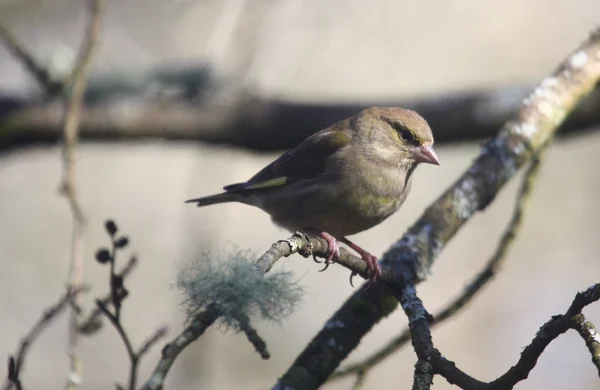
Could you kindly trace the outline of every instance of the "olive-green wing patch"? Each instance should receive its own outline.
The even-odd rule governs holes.
[[[223,188],[229,192],[239,192],[275,188],[301,180],[310,180],[323,173],[331,156],[342,148],[350,144],[352,137],[350,131],[345,128],[346,124],[341,123],[336,126],[320,131],[308,138],[295,148],[287,152],[267,166],[246,182],[227,186]]]

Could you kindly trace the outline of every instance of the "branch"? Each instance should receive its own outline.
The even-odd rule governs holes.
[[[90,90],[82,108],[80,136],[83,142],[135,140],[148,137],[169,140],[205,142],[230,145],[264,151],[285,150],[293,147],[316,131],[334,122],[356,114],[363,109],[374,106],[398,106],[413,109],[421,114],[435,131],[436,144],[452,143],[486,139],[495,135],[499,127],[516,113],[522,101],[531,90],[530,86],[507,87],[490,90],[453,91],[434,96],[427,96],[416,99],[362,100],[352,103],[311,103],[267,97],[252,91],[237,92],[226,103],[214,96],[232,94],[228,91],[237,86],[201,85],[194,80],[185,80],[187,73],[182,71],[168,84],[159,76],[147,75],[148,83],[138,87],[139,72],[123,79],[130,82],[136,80],[135,85],[116,85],[112,96],[102,97],[110,86],[119,82],[117,76],[111,75],[90,81]],[[0,95],[0,125],[4,131],[0,138],[0,152],[29,145],[55,143],[59,140],[62,129],[62,107],[52,101],[27,100],[17,97]],[[600,122],[600,89],[596,88],[577,108],[562,126],[561,131],[566,134],[594,131]],[[152,99],[147,97],[149,86],[158,84],[170,88],[200,90],[200,100],[194,91],[193,98],[170,98]],[[127,96],[131,89],[140,89]]]
[[[591,355],[591,359],[597,370],[600,377],[600,339],[594,325],[590,322],[586,320],[583,314],[579,314],[572,317],[572,329],[575,329],[583,339]]]
[[[551,76],[546,78],[524,103],[518,114],[503,127],[497,136],[484,145],[480,154],[468,170],[443,194],[431,205],[405,235],[384,254],[381,261],[382,267],[390,269],[396,280],[391,289],[389,283],[375,284],[367,289],[362,288],[345,302],[296,360],[274,388],[316,389],[325,381],[344,358],[357,346],[361,339],[379,320],[393,311],[397,307],[396,297],[401,297],[407,287],[423,281],[443,248],[465,223],[478,211],[484,210],[493,200],[497,193],[518,170],[547,144],[567,115],[583,97],[593,89],[600,78],[600,29],[593,33],[583,46],[568,57]]]
[[[220,316],[220,308],[214,303],[209,305],[201,312],[195,315],[185,329],[163,348],[162,356],[150,377],[143,386],[142,390],[155,390],[162,389],[168,372],[178,356],[187,346],[199,338]],[[296,253],[300,253],[307,257],[309,253],[325,257],[327,253],[327,245],[325,241],[319,238],[308,236],[299,232],[285,240],[281,240],[273,244],[255,263],[260,272],[267,273],[278,260]],[[339,262],[358,272],[364,277],[368,275],[366,266],[363,261],[342,248]],[[268,357],[268,352],[264,343],[252,328],[244,329],[249,340],[257,350],[263,358]]]
[[[205,331],[209,327],[219,318],[219,311],[215,305],[209,305],[204,311],[196,315],[182,333],[177,336],[163,348],[161,358],[149,379],[145,383],[141,389],[144,390],[156,390],[163,389],[165,379],[167,374],[178,355],[190,344],[201,336]]]
[[[78,326],[79,332],[88,335],[90,335],[98,331],[102,326],[101,317],[102,319],[102,311],[96,304],[96,306],[85,320],[81,321]],[[138,262],[137,256],[131,256],[129,261],[117,275],[123,280],[127,278]],[[111,291],[102,298],[100,300],[103,305],[108,308],[113,302],[113,295]]]
[[[443,376],[450,384],[454,384],[463,389],[486,390],[498,390],[511,389],[519,382],[527,378],[547,346],[556,338],[570,329],[577,329],[578,325],[584,318],[581,311],[584,307],[600,299],[600,284],[596,284],[585,291],[577,294],[572,306],[565,314],[556,316],[542,326],[530,344],[522,351],[519,361],[504,374],[497,379],[489,383],[481,382],[469,376],[457,368],[454,363],[444,358],[437,352],[431,355],[431,364],[436,374]]]
[[[494,253],[480,272],[467,284],[462,293],[446,304],[444,308],[434,315],[430,324],[432,328],[442,323],[462,311],[483,288],[491,281],[507,258],[507,254],[513,243],[522,225],[523,216],[540,167],[540,155],[533,157],[532,161],[525,174],[520,188],[517,194],[515,207],[511,218],[500,240]],[[351,374],[366,375],[368,371],[402,347],[410,340],[410,329],[404,329],[401,333],[380,349],[361,361],[333,374],[327,381],[339,379]]]
[[[89,289],[84,286],[80,286],[75,289],[68,289],[64,295],[57,303],[45,310],[44,314],[40,318],[29,332],[23,338],[16,353],[9,358],[9,376],[3,387],[4,390],[8,390],[12,389],[14,385],[17,389],[21,389],[20,377],[29,349],[41,334],[58,316],[63,310],[73,303],[75,297]]]
[[[0,24],[0,38],[10,53],[17,58],[26,69],[34,78],[42,89],[46,91],[47,94],[51,96],[56,94],[62,90],[62,83],[55,81],[45,67],[41,66],[25,48],[24,46],[13,33],[4,26]]]
[[[84,234],[86,219],[80,203],[76,189],[76,161],[75,156],[78,139],[79,121],[83,95],[86,89],[87,77],[93,55],[98,45],[104,6],[104,0],[88,0],[89,18],[86,34],[75,65],[66,83],[72,85],[72,89],[66,98],[63,122],[63,135],[64,139],[63,154],[63,176],[60,186],[60,192],[67,198],[73,217],[73,227],[71,255],[68,278],[70,286],[74,288],[82,284],[84,279]],[[78,388],[82,378],[82,365],[78,355],[79,313],[72,311],[69,323],[69,343],[70,371],[65,388],[70,389]]]
[[[104,224],[105,229],[111,241],[112,249],[101,248],[97,251],[95,256],[98,263],[104,265],[109,264],[109,277],[110,293],[103,299],[96,299],[97,310],[102,314],[107,317],[118,333],[126,349],[128,357],[130,361],[130,369],[128,390],[136,390],[138,370],[141,359],[158,341],[166,335],[168,328],[164,326],[156,330],[142,345],[136,353],[130,338],[122,324],[120,315],[123,301],[129,294],[124,285],[124,278],[133,268],[137,261],[136,257],[132,256],[127,264],[119,274],[115,272],[116,264],[117,252],[129,245],[129,238],[125,235],[118,235],[119,229],[114,220],[107,220]],[[96,317],[95,310],[83,325],[84,329],[89,332],[97,331],[101,325],[100,319]],[[108,304],[112,304],[114,312],[109,309]],[[116,385],[120,389],[124,387]]]

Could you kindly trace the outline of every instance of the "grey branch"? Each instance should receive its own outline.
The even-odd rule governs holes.
[[[466,222],[478,211],[484,210],[493,200],[499,191],[517,171],[544,147],[553,136],[559,126],[582,98],[594,88],[600,78],[600,29],[595,31],[581,47],[574,52],[526,99],[517,115],[506,123],[497,136],[482,146],[481,152],[469,169],[427,209],[419,220],[384,254],[381,262],[385,273],[390,269],[397,283],[389,289],[390,284],[376,284],[368,289],[362,288],[346,301],[309,344],[279,381],[275,388],[303,389],[315,389],[322,385],[344,358],[357,346],[361,339],[376,323],[395,309],[397,305],[396,297],[401,297],[406,286],[424,281],[442,249]]]

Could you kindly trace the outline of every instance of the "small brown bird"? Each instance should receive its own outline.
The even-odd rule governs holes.
[[[439,160],[432,147],[434,141],[431,130],[426,121],[414,111],[398,108],[380,108],[374,107],[362,111],[355,116],[339,122],[314,134],[264,168],[246,182],[224,186],[224,193],[189,200],[185,203],[196,203],[198,207],[225,202],[238,202],[257,207],[268,213],[274,223],[293,232],[298,231],[317,234],[328,242],[326,266],[340,257],[337,241],[341,241],[356,251],[368,265],[371,280],[376,280],[381,274],[381,269],[375,257],[345,237],[374,227],[396,212],[404,202],[410,190],[412,174],[419,163],[440,165]]]

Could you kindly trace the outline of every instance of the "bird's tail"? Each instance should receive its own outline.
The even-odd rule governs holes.
[[[235,193],[224,192],[222,193],[208,196],[194,199],[186,200],[185,203],[197,203],[197,207],[201,207],[210,205],[214,204],[232,202],[241,202],[239,194]]]

